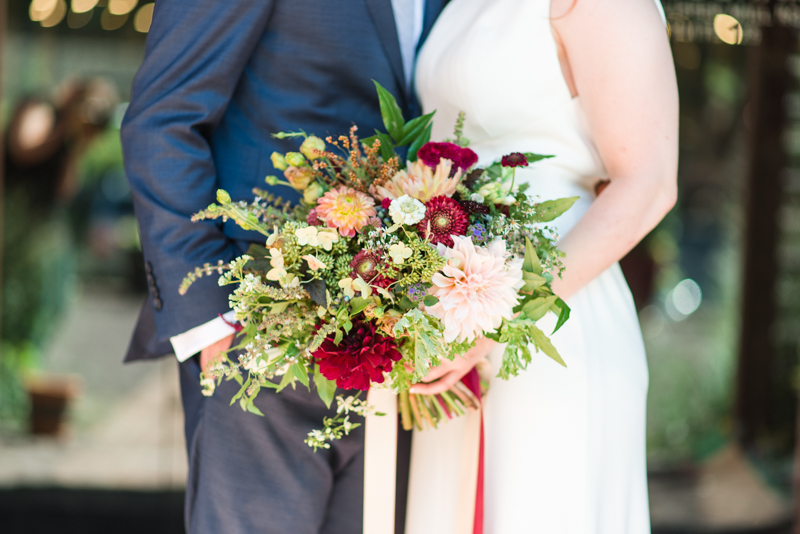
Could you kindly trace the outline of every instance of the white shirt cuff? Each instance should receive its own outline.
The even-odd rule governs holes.
[[[236,330],[224,321],[235,322],[235,313],[231,310],[224,314],[222,318],[218,317],[206,323],[181,334],[171,337],[170,341],[179,362],[183,362],[201,351],[205,348],[236,332]]]

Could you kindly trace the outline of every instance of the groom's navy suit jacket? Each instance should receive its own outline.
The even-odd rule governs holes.
[[[391,0],[157,0],[144,60],[133,84],[131,101],[121,128],[125,165],[132,189],[151,294],[142,310],[125,360],[157,357],[171,352],[169,338],[205,323],[228,310],[229,289],[218,286],[216,275],[199,279],[183,297],[177,291],[185,274],[206,262],[228,261],[246,251],[250,242],[261,240],[260,235],[248,233],[230,222],[223,224],[216,221],[190,222],[191,216],[214,202],[216,189],[223,188],[235,199],[251,199],[253,187],[267,188],[263,177],[276,173],[270,162],[271,152],[296,150],[297,141],[272,139],[271,133],[301,129],[320,136],[345,134],[354,122],[365,137],[382,125],[373,78],[394,94],[408,118],[417,112],[415,101],[405,81]],[[426,0],[424,39],[445,0]],[[273,192],[293,201],[299,196],[291,188],[277,186]]]

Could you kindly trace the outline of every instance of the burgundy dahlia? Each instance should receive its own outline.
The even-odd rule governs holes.
[[[503,167],[523,167],[528,166],[528,162],[526,157],[523,153],[515,152],[510,154],[509,154],[502,157],[501,163]]]
[[[425,205],[426,209],[425,217],[419,222],[417,227],[420,234],[425,238],[429,238],[431,243],[436,244],[441,243],[449,247],[453,247],[452,235],[464,235],[469,223],[468,215],[462,208],[457,201],[445,196],[432,197]]]
[[[447,159],[453,162],[454,167],[464,170],[468,169],[477,163],[478,157],[476,153],[470,149],[465,147],[461,147],[453,143],[443,142],[428,142],[420,148],[417,154],[418,158],[427,166],[435,169],[439,163],[441,158]]]
[[[388,198],[384,198],[381,202],[381,205],[383,208],[388,210],[391,204],[392,200],[393,199],[386,197]]]
[[[381,275],[378,270],[378,266],[384,262],[381,257],[377,252],[366,250],[361,250],[353,259],[350,264],[353,270],[350,275],[353,279],[360,277],[371,285],[385,288],[395,281]]]
[[[307,217],[307,223],[312,226],[322,226],[323,222],[319,220],[316,210],[317,209],[311,209]]]
[[[402,358],[393,339],[376,334],[375,326],[369,322],[356,321],[349,334],[336,346],[333,339],[330,335],[313,354],[315,361],[319,364],[321,373],[329,380],[334,380],[339,388],[350,389],[368,390],[371,382],[383,383],[384,378],[383,374],[391,370],[395,362]]]

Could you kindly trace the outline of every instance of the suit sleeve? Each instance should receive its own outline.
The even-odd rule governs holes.
[[[124,120],[121,133],[126,170],[132,191],[150,283],[150,297],[159,338],[164,341],[209,321],[228,309],[228,289],[217,285],[217,276],[200,278],[183,297],[178,292],[181,281],[187,273],[206,262],[230,261],[238,252],[215,221],[190,222],[191,216],[214,202],[217,180],[210,144],[211,135],[223,116],[247,64],[265,29],[274,0],[159,0],[156,4],[143,62],[133,82],[131,101]]]

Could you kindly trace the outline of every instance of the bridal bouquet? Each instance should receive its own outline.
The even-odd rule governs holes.
[[[297,383],[314,388],[328,407],[337,399],[337,415],[324,420],[322,429],[312,431],[305,442],[317,450],[359,425],[349,420],[351,413],[365,415],[370,407],[357,395],[336,395],[337,389],[363,391],[379,385],[397,390],[405,428],[430,426],[474,407],[475,400],[468,388],[459,387],[435,396],[409,394],[409,386],[422,380],[430,368],[466,352],[480,335],[507,344],[498,376],[506,379],[521,372],[532,359],[531,347],[564,364],[555,347],[535,323],[550,311],[558,315],[556,330],[569,318],[569,307],[550,290],[551,274],[560,268],[560,254],[555,245],[556,235],[546,224],[568,209],[577,197],[538,202],[526,193],[528,184],[515,184],[515,170],[549,156],[515,152],[484,168],[475,168],[479,158],[462,135],[463,114],[457,123],[453,140],[429,143],[433,113],[406,122],[392,95],[376,83],[386,132],[359,140],[355,125],[348,135],[324,140],[304,132],[275,134],[279,138],[303,139],[298,151],[272,155],[272,163],[286,178],[266,177],[267,184],[287,184],[302,193],[302,201],[293,205],[256,188],[254,202],[233,201],[224,190],[217,191],[217,202],[193,218],[232,220],[245,229],[260,232],[266,239],[229,264],[205,265],[187,276],[180,289],[183,294],[197,277],[220,273],[219,284],[236,286],[229,300],[241,330],[238,360],[223,358],[211,365],[202,378],[204,393],[210,396],[222,379],[234,379],[242,386],[230,403],[238,401],[243,409],[260,414],[253,401],[263,388],[279,391]],[[395,149],[407,146],[406,162]]]

